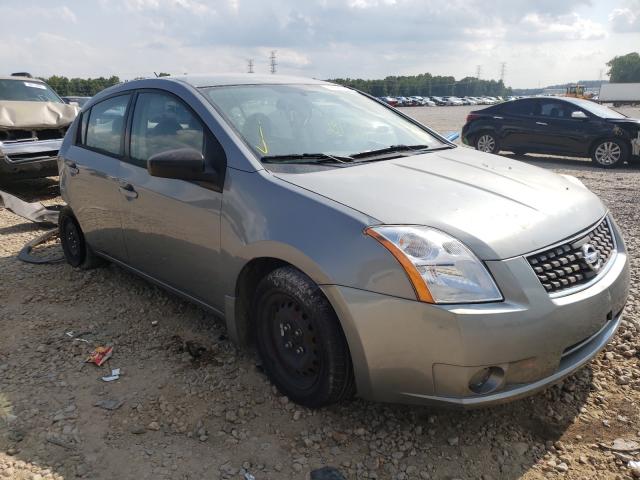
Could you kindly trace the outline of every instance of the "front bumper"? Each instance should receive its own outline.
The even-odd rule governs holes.
[[[0,142],[0,173],[3,177],[8,175],[15,176],[22,178],[34,178],[58,175],[57,158],[63,139],[5,142]]]
[[[616,230],[618,252],[607,271],[598,281],[582,291],[562,297],[550,298],[524,257],[486,263],[505,296],[504,302],[469,305],[432,305],[341,286],[322,286],[323,290],[334,307],[343,327],[351,352],[359,395],[370,400],[405,403],[458,405],[464,407],[482,406],[501,403],[530,395],[561,380],[589,361],[607,344],[618,328],[629,288],[629,266],[624,244]],[[499,387],[485,394],[474,393],[469,387],[470,380],[479,370],[488,367],[497,367],[504,372]]]

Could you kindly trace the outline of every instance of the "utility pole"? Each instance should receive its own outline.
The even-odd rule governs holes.
[[[501,62],[500,76],[500,80],[504,85],[504,81],[506,70],[506,62]]]
[[[476,79],[478,79],[479,80],[481,75],[482,67],[481,65],[477,65],[476,68]]]
[[[276,68],[277,64],[276,59],[276,52],[274,49],[272,52],[271,50],[270,61],[270,70],[272,74],[275,74],[276,72]]]
[[[254,61],[253,59],[249,59],[248,62],[248,73],[254,73]]]

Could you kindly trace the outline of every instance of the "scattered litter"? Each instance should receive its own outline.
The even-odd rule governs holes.
[[[74,448],[74,445],[64,440],[58,436],[53,434],[49,434],[46,438],[46,441],[50,443],[61,447],[70,450]]]
[[[82,341],[80,342],[90,343],[89,341],[83,338],[80,338],[81,335],[84,335],[84,333],[81,333],[77,335],[73,331],[69,331],[64,334],[76,341]]]
[[[104,408],[102,409],[113,411],[119,409],[124,403],[125,402],[120,400],[114,399],[107,399],[103,400],[100,400],[94,404],[95,407]]]
[[[256,477],[250,473],[246,472],[244,475],[244,480],[256,480]]]
[[[111,374],[110,376],[106,376],[102,377],[102,380],[106,382],[111,382],[119,379],[120,377],[120,370],[121,369],[117,368],[116,369],[112,369]]]
[[[17,258],[25,263],[38,264],[54,264],[63,262],[65,259],[64,255],[60,254],[43,257],[32,255],[33,248],[37,246],[45,243],[57,237],[59,233],[57,228],[48,231],[25,244],[18,254]]]
[[[96,364],[98,366],[102,366],[112,355],[113,347],[108,347],[102,346],[96,348],[89,356],[85,362]]]
[[[629,461],[628,464],[628,468],[632,471],[632,475],[636,478],[640,478],[640,461]]]
[[[611,445],[609,445],[602,443],[600,445],[602,448],[614,451],[623,452],[629,452],[636,451],[640,450],[640,443],[632,440],[627,440],[620,438],[616,438]]]
[[[324,467],[316,470],[313,470],[310,474],[310,480],[347,480],[340,471],[333,467]]]
[[[62,207],[61,205],[57,205],[46,207],[39,202],[30,203],[6,192],[0,190],[0,207],[3,207],[17,215],[36,223],[50,224],[57,225],[59,212]]]
[[[151,326],[155,327],[156,326],[157,326],[159,322],[157,320],[153,320],[151,323]]]

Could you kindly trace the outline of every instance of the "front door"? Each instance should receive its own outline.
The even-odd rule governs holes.
[[[124,163],[121,172],[123,195],[127,203],[123,219],[124,236],[131,266],[165,284],[217,308],[223,307],[215,304],[220,264],[220,217],[222,197],[221,186],[202,184],[176,179],[151,177],[146,168],[147,160],[154,155],[169,150],[191,147],[202,152],[208,162],[217,165],[224,165],[219,156],[225,153],[196,114],[174,95],[160,91],[142,91],[137,96],[130,129],[131,134],[128,161]]]

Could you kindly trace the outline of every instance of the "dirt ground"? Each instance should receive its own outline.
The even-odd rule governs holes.
[[[349,479],[632,479],[629,460],[640,460],[639,446],[629,453],[602,448],[616,439],[640,442],[640,166],[603,171],[582,160],[528,155],[516,159],[578,177],[604,200],[624,233],[632,264],[632,287],[623,324],[613,342],[591,363],[563,383],[533,397],[487,410],[459,411],[353,401],[317,411],[300,408],[277,393],[260,370],[254,352],[237,350],[227,338],[222,324],[206,312],[163,291],[113,265],[83,273],[64,264],[34,265],[19,262],[15,256],[24,244],[41,233],[41,229],[2,209],[0,214],[0,479],[248,479],[302,479],[317,466],[333,465]],[[470,108],[466,107],[408,108],[406,112],[441,132],[460,129]],[[26,199],[61,203],[54,178],[2,186]],[[83,362],[94,346],[113,345],[113,357],[101,368]],[[114,368],[121,368],[121,379],[107,384],[100,379]],[[53,244],[46,249],[56,253],[60,246]],[[626,111],[640,118],[640,109]]]

